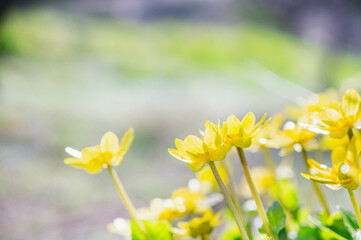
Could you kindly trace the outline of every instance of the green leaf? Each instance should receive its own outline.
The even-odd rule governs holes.
[[[267,216],[269,221],[272,232],[274,236],[278,236],[279,232],[286,226],[286,216],[279,202],[276,201],[270,206],[267,212]]]
[[[171,231],[171,228],[169,223],[165,221],[141,221],[143,222],[148,233],[152,240],[171,240],[173,239]],[[132,236],[132,240],[148,240],[140,230],[137,225],[136,225],[134,220],[132,220],[131,223]]]
[[[340,208],[340,211],[342,215],[343,221],[346,227],[351,235],[354,235],[358,229],[358,226],[357,221],[355,215],[351,212],[343,208]]]
[[[346,238],[348,239],[352,239],[352,231],[349,230],[347,226],[346,228],[345,222],[341,213],[336,213],[332,214],[329,216],[324,212],[319,214],[319,218],[321,222],[322,225],[330,229],[341,236]]]

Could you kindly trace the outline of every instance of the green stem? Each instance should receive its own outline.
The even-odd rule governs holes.
[[[123,202],[131,217],[134,221],[140,230],[141,230],[148,240],[152,240],[150,236],[149,236],[143,223],[138,219],[135,208],[132,203],[127,194],[124,187],[119,178],[115,170],[109,165],[108,165],[107,169],[120,196],[123,201]]]
[[[272,239],[274,239],[266,213],[266,212],[263,205],[259,195],[257,191],[250,173],[250,171],[242,148],[237,147],[238,154],[244,171],[245,176],[247,181],[253,197],[256,203],[259,216],[261,217],[266,234]]]
[[[319,186],[316,182],[312,181],[313,186],[316,193],[327,215],[330,215],[330,212],[327,203],[323,194]],[[304,161],[308,171],[310,170],[310,167],[307,161],[308,157],[306,151],[302,145],[302,153],[303,159]]]
[[[264,158],[266,164],[273,173],[274,175],[276,172],[276,170],[273,159],[270,153],[268,148],[264,147],[261,147],[261,150],[263,154]]]
[[[348,190],[350,197],[355,213],[357,221],[359,228],[360,230],[361,228],[361,216],[360,209],[357,202],[354,194],[352,190],[348,189]]]
[[[221,178],[215,165],[213,161],[211,161],[210,160],[209,165],[216,180],[221,190],[230,209],[235,219],[237,225],[239,229],[242,239],[243,240],[249,240],[247,233],[245,229],[244,225],[243,225],[239,215],[238,214],[234,204],[228,192],[226,187]]]

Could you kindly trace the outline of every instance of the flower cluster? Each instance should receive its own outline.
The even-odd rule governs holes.
[[[125,206],[129,212],[131,219],[117,218],[108,227],[109,231],[134,239],[158,240],[185,239],[215,239],[216,235],[220,240],[252,239],[357,239],[361,234],[361,213],[353,191],[359,187],[361,178],[361,98],[357,90],[349,89],[341,97],[335,89],[316,94],[298,104],[289,106],[283,111],[268,119],[266,113],[257,124],[255,114],[249,111],[240,121],[235,115],[231,115],[223,122],[213,123],[206,121],[200,136],[189,135],[182,140],[175,138],[175,147],[168,150],[171,156],[187,164],[192,171],[196,172],[195,177],[189,181],[188,185],[175,190],[166,199],[154,198],[147,207],[135,209],[113,167],[120,165],[134,138],[134,132],[131,128],[126,132],[120,142],[114,133],[108,132],[102,137],[99,145],[84,148],[81,152],[71,148],[66,148],[67,152],[74,157],[64,159],[65,164],[84,169],[89,173],[98,173],[107,168]],[[301,174],[304,178],[302,184],[307,184],[306,178],[312,181],[313,193],[323,210],[317,219],[310,217],[310,212],[316,209],[303,203],[292,165],[297,159],[303,159],[305,166]],[[355,215],[346,209],[330,206],[322,188],[322,183],[333,190],[346,189],[349,194]],[[266,166],[249,167],[245,157],[258,152],[262,154]],[[237,169],[233,161],[236,152],[243,169]],[[273,159],[276,152],[283,159],[279,165]],[[327,162],[332,163],[331,167],[327,167]]]

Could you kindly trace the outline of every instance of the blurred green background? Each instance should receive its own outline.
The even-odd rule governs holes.
[[[102,134],[109,130],[121,136],[128,127],[134,127],[136,132],[135,141],[121,166],[117,170],[136,205],[145,207],[150,199],[157,197],[168,197],[173,189],[184,185],[194,174],[182,163],[169,156],[166,149],[173,146],[174,139],[197,133],[206,120],[223,121],[230,114],[240,115],[253,110],[259,117],[265,112],[271,114],[312,92],[332,87],[338,88],[352,84],[358,89],[361,84],[357,75],[361,65],[359,23],[361,18],[360,7],[357,2],[330,1],[325,7],[319,2],[300,1],[297,6],[291,1],[216,1],[176,1],[171,3],[159,0],[149,3],[145,1],[105,1],[100,3],[90,0],[57,2],[49,1],[6,1],[0,4],[0,135],[1,145],[0,172],[0,239],[24,240],[29,239],[46,240],[121,239],[117,236],[106,232],[106,225],[116,217],[127,215],[107,174],[90,175],[64,165],[63,160],[67,155],[63,150],[68,145],[78,149],[99,143]],[[263,162],[255,156],[251,156],[253,166]]]

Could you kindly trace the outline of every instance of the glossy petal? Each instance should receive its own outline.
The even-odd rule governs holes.
[[[197,172],[199,171],[204,167],[205,163],[201,162],[193,162],[191,163],[187,163],[188,166],[192,171]]]
[[[187,160],[187,156],[181,151],[173,149],[168,149],[168,151],[173,157],[177,159],[188,163],[191,162],[188,158]]]
[[[328,184],[338,184],[338,183],[332,180],[327,178],[323,178],[318,176],[312,175],[308,173],[302,172],[301,175],[307,179],[310,180],[312,180],[319,183]]]
[[[335,125],[335,121],[336,122],[341,118],[342,118],[341,114],[336,110],[331,108],[324,108],[322,109],[321,109],[318,115],[321,121],[325,122],[327,124],[332,126]]]
[[[115,134],[111,132],[108,132],[104,134],[101,140],[100,145],[101,152],[107,153],[106,152],[112,153],[115,155],[116,155],[119,149],[119,142],[118,138]]]
[[[134,129],[132,128],[128,129],[127,131],[122,138],[120,145],[120,148],[125,150],[126,151],[128,150],[134,139]]]
[[[193,135],[188,135],[183,142],[183,150],[187,152],[196,153],[203,153],[203,143],[201,139]]]
[[[255,124],[256,119],[254,114],[251,112],[250,112],[242,119],[241,124],[243,131],[243,132],[250,133],[252,131]]]
[[[228,133],[229,135],[238,134],[241,127],[241,123],[239,119],[234,115],[232,115],[227,118],[226,123],[228,127]]]
[[[342,110],[345,117],[351,116],[355,116],[357,113],[359,109],[361,101],[360,94],[359,96],[358,92],[352,89],[350,89],[346,91],[342,98],[341,105]]]

